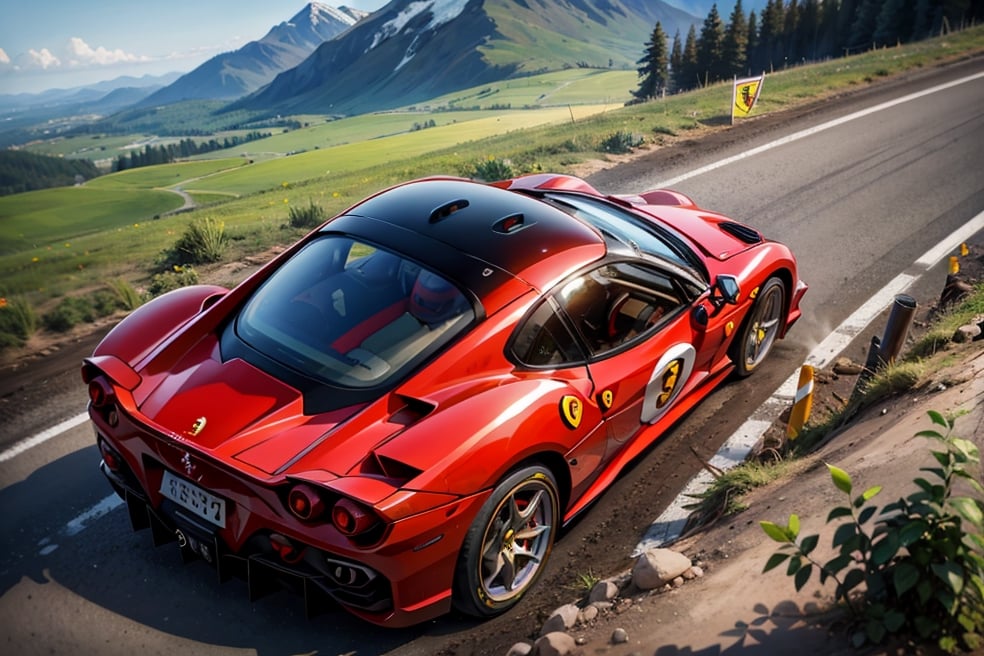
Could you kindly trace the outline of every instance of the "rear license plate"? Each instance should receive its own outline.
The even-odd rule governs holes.
[[[174,475],[165,470],[160,491],[164,496],[203,519],[222,528],[226,527],[226,509],[225,500],[207,492],[196,485]]]

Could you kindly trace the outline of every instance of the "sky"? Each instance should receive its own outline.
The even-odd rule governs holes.
[[[248,42],[260,39],[274,26],[293,17],[308,4],[307,0],[67,0],[0,0],[0,94],[34,93],[53,88],[72,88],[127,75],[138,76],[190,71],[214,55],[235,50]],[[319,0],[324,4],[351,7],[373,12],[389,0]]]

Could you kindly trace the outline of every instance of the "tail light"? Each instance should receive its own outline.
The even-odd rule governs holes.
[[[298,484],[289,491],[288,498],[288,506],[291,512],[300,519],[307,521],[315,519],[321,516],[324,512],[325,508],[323,500],[316,490],[310,486],[303,484]]]
[[[113,403],[115,399],[115,395],[112,387],[106,378],[100,376],[91,380],[88,385],[88,393],[91,404],[96,409],[101,409]]]
[[[357,503],[347,498],[342,498],[333,505],[331,513],[331,520],[336,529],[344,535],[351,537],[364,533],[373,527],[377,521],[376,516],[369,510]]]
[[[118,472],[122,465],[122,457],[114,450],[109,446],[105,440],[101,439],[98,442],[98,447],[103,461],[109,469],[114,472]]]

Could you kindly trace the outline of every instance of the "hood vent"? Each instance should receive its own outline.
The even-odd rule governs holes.
[[[762,235],[757,231],[745,225],[733,222],[721,222],[719,226],[721,230],[748,244],[754,244],[761,243],[763,239]]]

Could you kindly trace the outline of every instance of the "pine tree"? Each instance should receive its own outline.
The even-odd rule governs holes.
[[[873,38],[876,45],[881,46],[892,46],[909,40],[913,31],[915,10],[915,0],[886,0],[877,18]]]
[[[726,77],[735,76],[742,76],[746,74],[746,56],[748,37],[748,26],[742,5],[741,0],[737,0],[726,28],[722,46],[723,63]]]
[[[819,0],[803,0],[800,6],[800,12],[796,38],[796,50],[800,59],[805,59],[811,61],[816,61],[818,57],[817,53],[820,29],[821,8]]]
[[[789,4],[785,11],[783,19],[782,36],[782,56],[781,60],[784,67],[789,64],[795,64],[802,56],[797,49],[797,36],[799,28],[800,14],[800,8],[798,4],[798,0],[790,0]]]
[[[683,90],[691,89],[700,86],[701,82],[698,71],[697,56],[697,38],[695,26],[691,23],[684,45],[679,72],[679,78],[675,78],[675,83],[678,89]]]
[[[872,48],[877,19],[885,0],[861,0],[854,20],[851,26],[850,36],[847,45],[853,52],[866,50]]]
[[[756,72],[755,63],[755,57],[758,50],[759,42],[759,37],[756,12],[753,9],[748,16],[745,60],[747,65],[749,74],[753,74]]]
[[[782,0],[768,0],[762,16],[759,34],[759,43],[754,70],[773,71],[777,62],[783,61],[782,35],[784,22],[783,17],[783,5]]]
[[[697,45],[697,62],[698,72],[704,83],[717,81],[725,79],[729,75],[724,71],[723,53],[724,28],[715,4],[713,4],[704,22]]]
[[[683,63],[682,47],[679,30],[677,30],[674,37],[669,61],[670,65],[670,73],[673,90],[679,89],[678,76],[678,72],[682,69]]]
[[[641,81],[638,89],[632,92],[635,97],[641,100],[646,100],[657,97],[662,94],[668,84],[669,78],[669,62],[667,50],[667,38],[660,22],[657,22],[651,34],[650,41],[646,43],[645,55],[636,62],[640,65],[637,70]]]

